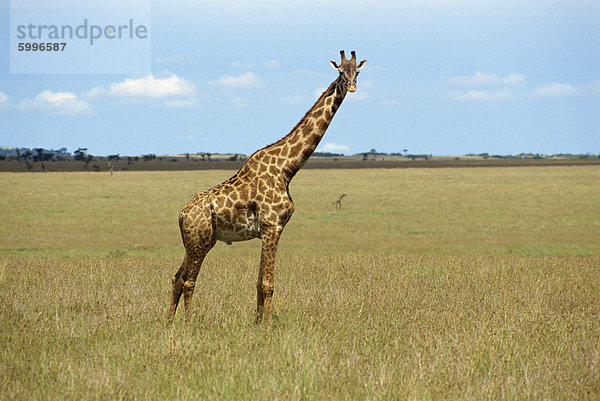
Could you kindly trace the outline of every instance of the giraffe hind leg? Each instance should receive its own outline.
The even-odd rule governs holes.
[[[213,241],[209,246],[204,248],[195,256],[190,258],[191,260],[188,266],[187,274],[183,283],[183,292],[186,315],[187,320],[190,320],[192,308],[191,309],[192,300],[195,288],[196,280],[200,269],[204,259],[209,250],[213,247],[215,242]]]
[[[187,266],[188,257],[187,253],[180,267],[175,275],[172,280],[172,299],[168,315],[167,322],[170,325],[173,321],[179,300],[183,292],[184,276]]]
[[[173,279],[173,296],[168,318],[169,324],[173,320],[176,310],[178,302],[183,293],[184,303],[188,320],[191,315],[191,303],[195,287],[196,279],[203,261],[206,255],[215,244],[211,207],[208,201],[200,204],[196,204],[191,207],[185,207],[180,216],[180,226],[183,242],[186,248],[186,256],[180,268]]]
[[[170,325],[174,319],[176,311],[181,295],[183,295],[186,315],[186,319],[189,320],[191,316],[191,305],[197,277],[201,266],[206,254],[212,247],[213,243],[208,249],[205,248],[200,254],[194,257],[190,257],[186,254],[184,261],[172,280],[172,299],[167,320],[167,324]]]

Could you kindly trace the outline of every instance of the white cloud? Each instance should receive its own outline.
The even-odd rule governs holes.
[[[82,94],[81,97],[89,100],[104,96],[108,94],[108,91],[105,89],[100,87],[96,87],[89,90],[89,91]]]
[[[0,91],[0,107],[4,107],[9,105],[9,103],[8,96],[4,93]]]
[[[92,104],[72,92],[56,92],[49,90],[45,90],[32,99],[30,98],[23,99],[15,104],[11,104],[7,94],[0,92],[0,108],[5,108],[9,110],[15,110],[40,113],[54,115],[74,115],[91,113],[93,110]]]
[[[328,143],[326,143],[321,146],[318,150],[318,151],[325,152],[340,153],[344,154],[349,152],[350,148],[349,146],[341,144],[337,144],[332,142]]]
[[[187,108],[198,107],[199,103],[198,97],[193,83],[182,78],[174,74],[165,78],[157,78],[153,74],[149,74],[141,78],[131,78],[118,82],[110,84],[108,89],[100,87],[93,88],[81,96],[86,99],[94,99],[105,96],[112,96],[120,98],[126,98],[138,101],[146,99],[164,99],[164,106],[171,108]]]
[[[507,76],[503,77],[496,74],[489,74],[478,72],[474,74],[469,76],[459,76],[451,78],[449,82],[454,85],[465,86],[476,86],[496,84],[514,84],[521,83],[525,81],[524,75],[520,74],[512,73]]]
[[[217,80],[209,82],[210,85],[222,87],[237,88],[254,87],[259,86],[259,79],[257,75],[252,72],[246,72],[236,77],[227,75],[223,76]]]
[[[544,98],[553,97],[559,97],[572,96],[577,94],[578,90],[573,86],[568,84],[554,83],[548,83],[550,84],[545,84],[538,87],[533,91],[533,95],[539,97],[546,97]]]
[[[486,100],[489,96],[488,92],[484,90],[471,90],[463,92],[455,91],[450,92],[447,96],[448,99],[455,102],[462,102],[477,101]]]
[[[194,84],[174,74],[167,78],[156,78],[152,73],[146,76],[138,79],[125,79],[124,81],[111,84],[106,94],[121,97],[161,98],[164,97],[186,97],[195,96]]]
[[[447,94],[448,100],[455,102],[468,102],[481,101],[494,102],[513,99],[517,97],[512,91],[504,89],[500,91],[492,92],[485,90],[453,91]]]
[[[361,101],[366,99],[370,97],[372,95],[367,91],[358,89],[356,92],[352,93],[353,92],[348,92],[348,100],[353,101]]]
[[[508,88],[504,88],[500,90],[478,89],[473,89],[462,91],[451,91],[446,94],[446,100],[454,102],[474,102],[481,101],[494,102],[527,98],[547,99],[578,96],[591,96],[600,93],[600,81],[593,81],[577,85],[561,83],[549,83],[541,85],[532,90],[516,92]]]
[[[140,78],[132,78],[110,84],[107,89],[102,87],[93,88],[80,95],[70,92],[55,92],[48,90],[42,92],[32,99],[23,99],[15,105],[11,105],[6,94],[0,91],[0,107],[9,105],[12,110],[34,111],[49,114],[71,115],[91,113],[93,109],[91,101],[96,101],[101,98],[110,96],[120,98],[132,99],[137,102],[141,102],[147,99],[156,99],[161,100],[161,104],[169,108],[191,108],[199,106],[199,100],[193,83],[173,74],[169,77],[163,78],[157,78],[153,74]]]
[[[92,112],[92,105],[88,102],[82,99],[72,92],[55,92],[48,90],[46,90],[37,95],[34,99],[26,99],[22,100],[17,104],[17,108],[26,111],[37,111],[49,114],[67,115],[82,114],[86,114]]]
[[[235,61],[231,63],[231,67],[242,69],[250,69],[255,67],[256,66],[255,63],[251,62],[242,62],[238,60]]]
[[[262,63],[262,65],[268,68],[277,69],[281,67],[279,60],[275,59],[270,59],[272,60],[267,60]]]
[[[180,53],[167,57],[159,57],[155,58],[155,62],[159,64],[181,64],[189,60],[190,57],[189,54],[184,53]]]
[[[515,92],[505,87],[499,90],[491,90],[487,88],[481,89],[457,90],[451,91],[445,94],[447,100],[453,102],[496,102],[510,100],[516,100],[519,96]],[[487,73],[477,72],[472,75],[466,76],[458,76],[448,79],[447,82],[455,86],[480,87],[489,87],[495,85],[514,85],[525,82],[525,76],[522,74],[511,73],[505,77],[494,73]]]

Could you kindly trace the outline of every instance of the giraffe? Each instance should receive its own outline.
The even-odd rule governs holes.
[[[342,204],[341,202],[343,198],[347,196],[348,195],[344,193],[342,194],[341,194],[335,202],[332,203],[336,206],[336,210],[340,209],[342,208]]]
[[[172,299],[168,315],[168,325],[173,321],[179,300],[183,293],[186,314],[189,321],[196,278],[205,257],[218,240],[228,243],[259,238],[262,244],[257,286],[256,324],[264,320],[264,325],[270,325],[274,284],[274,268],[279,239],[295,208],[288,188],[291,180],[315,150],[346,95],[348,91],[355,92],[357,75],[368,61],[364,60],[357,63],[355,51],[351,51],[352,57],[349,61],[341,50],[341,64],[330,61],[331,66],[339,72],[339,76],[323,93],[312,107],[290,133],[278,141],[253,153],[236,174],[219,185],[196,194],[179,214],[179,226],[186,253],[182,263],[172,280]]]

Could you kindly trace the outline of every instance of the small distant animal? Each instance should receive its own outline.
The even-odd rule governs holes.
[[[342,205],[342,203],[341,202],[344,197],[348,195],[346,194],[341,194],[338,199],[334,202],[331,204],[334,204],[336,206],[336,210],[341,209]]]

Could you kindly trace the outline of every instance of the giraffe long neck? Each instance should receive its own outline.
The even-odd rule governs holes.
[[[328,87],[300,121],[291,131],[287,136],[263,149],[269,154],[276,157],[275,164],[277,170],[284,178],[288,184],[296,173],[306,162],[316,149],[334,116],[346,96],[347,90],[339,77]]]

